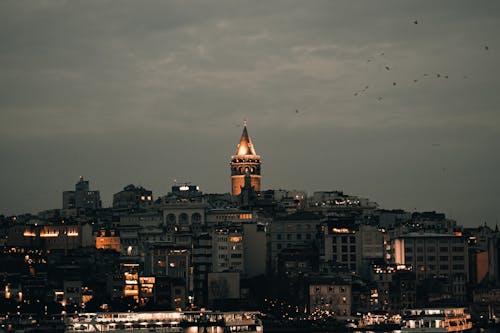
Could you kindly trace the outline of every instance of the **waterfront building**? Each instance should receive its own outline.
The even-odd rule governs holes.
[[[377,308],[386,311],[397,311],[402,308],[410,308],[416,306],[416,291],[415,276],[411,266],[388,264],[381,265],[372,265],[371,276],[370,280],[375,284],[376,288]]]
[[[171,309],[186,308],[188,295],[186,288],[185,279],[174,278],[166,276],[155,276],[154,295],[154,301],[157,306],[161,306],[164,308]]]
[[[414,269],[417,281],[421,286],[430,287],[424,281],[432,279],[442,281],[442,290],[431,290],[438,297],[446,297],[445,295],[461,301],[465,300],[466,294],[466,285],[469,281],[469,270],[467,238],[460,234],[420,232],[410,232],[402,235],[391,240],[391,245],[393,252],[394,263],[406,265],[411,265]]]
[[[309,309],[312,317],[318,319],[331,317],[339,319],[345,318],[351,315],[352,293],[351,284],[341,280],[329,279],[322,278],[310,281],[308,290],[309,302]]]
[[[72,307],[77,307],[81,306],[83,298],[82,297],[82,281],[78,280],[63,280],[63,291],[61,304],[65,307],[74,306]]]
[[[390,297],[392,304],[392,309],[396,311],[403,309],[414,308],[417,303],[417,285],[415,272],[409,269],[403,269],[401,270],[397,270],[392,277],[392,281],[390,293]]]

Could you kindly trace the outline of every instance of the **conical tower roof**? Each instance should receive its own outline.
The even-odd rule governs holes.
[[[253,144],[247,130],[246,124],[245,122],[243,132],[239,143],[237,147],[237,150],[236,155],[257,155],[254,148]]]

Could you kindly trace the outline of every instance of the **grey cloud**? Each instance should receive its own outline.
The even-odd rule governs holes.
[[[84,173],[108,202],[112,194],[131,181],[152,188],[157,196],[165,192],[173,178],[196,182],[209,192],[229,190],[227,163],[242,129],[235,126],[246,116],[257,150],[264,157],[264,187],[301,188],[309,191],[333,188],[371,197],[388,208],[443,210],[469,225],[485,219],[493,221],[498,217],[498,156],[490,152],[497,150],[500,137],[497,88],[500,66],[497,60],[500,48],[498,6],[495,2],[472,4],[466,1],[420,2],[380,1],[375,2],[229,1],[193,2],[77,1],[1,2],[0,6],[0,152],[6,161],[0,169],[2,212],[34,211],[59,205],[61,191],[73,185],[75,178]],[[432,148],[432,142],[442,143],[439,149]],[[361,95],[353,95],[369,85]]]

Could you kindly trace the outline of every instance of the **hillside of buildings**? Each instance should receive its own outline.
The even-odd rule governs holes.
[[[258,190],[245,178],[238,194],[207,194],[190,184],[174,185],[167,194],[155,197],[151,191],[139,186],[129,185],[114,195],[112,207],[101,207],[100,192],[90,190],[89,180],[80,178],[73,190],[63,192],[62,208],[47,210],[35,215],[0,216],[0,313],[53,313],[81,311],[107,311],[195,309],[258,309],[274,319],[310,317],[346,318],[353,314],[377,311],[392,312],[423,306],[470,305],[478,318],[498,309],[500,297],[500,234],[496,226],[463,227],[439,213],[381,209],[373,200],[349,195],[339,191],[304,192],[287,190]]]

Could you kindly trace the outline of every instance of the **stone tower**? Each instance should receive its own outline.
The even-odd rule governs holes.
[[[239,143],[237,147],[236,155],[232,156],[230,165],[231,169],[232,195],[238,195],[241,193],[241,189],[245,186],[245,176],[250,177],[250,186],[256,191],[261,191],[261,165],[260,156],[256,154],[254,147],[247,130],[246,123],[245,121],[243,132]]]

